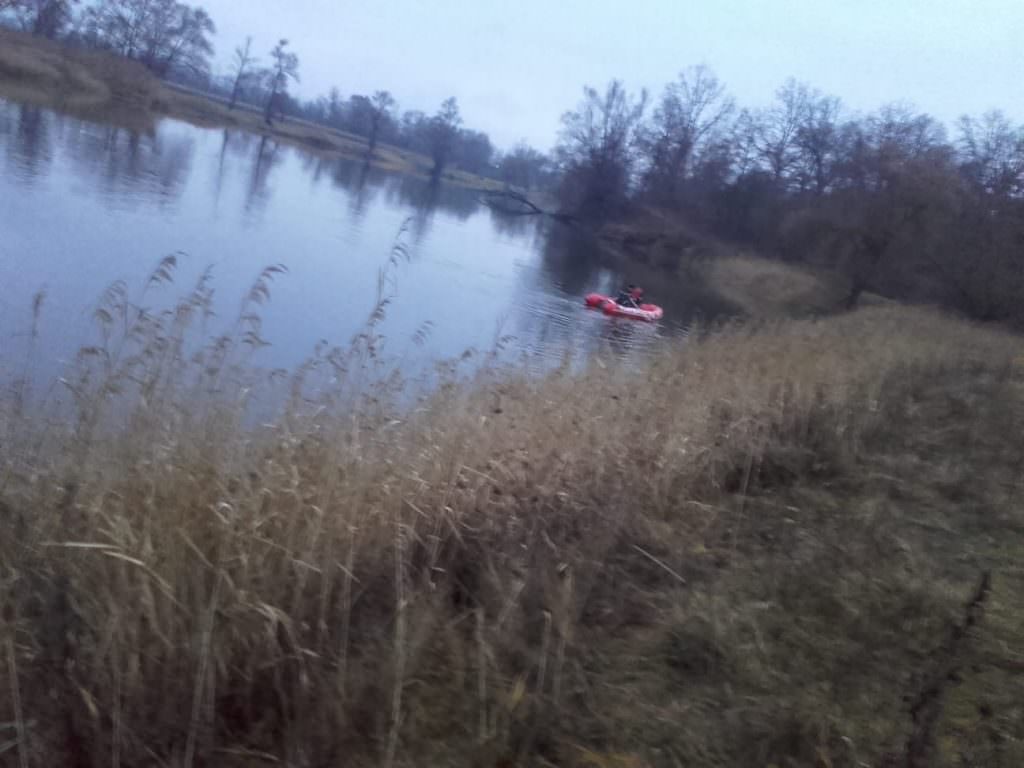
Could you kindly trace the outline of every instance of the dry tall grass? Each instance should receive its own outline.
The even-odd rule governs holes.
[[[983,570],[995,571],[994,619],[971,645],[973,678],[950,696],[959,718],[934,727],[944,765],[1019,765],[1022,727],[1011,640],[1021,632],[1012,561],[1024,551],[1024,527],[1014,504],[1024,422],[1019,338],[918,309],[871,309],[835,319],[725,327],[692,339],[637,367],[597,360],[583,373],[563,369],[539,380],[492,368],[465,384],[446,377],[413,408],[396,395],[389,379],[367,392],[385,296],[363,334],[345,349],[325,350],[289,379],[292,394],[279,417],[253,425],[244,410],[260,377],[247,362],[248,350],[261,344],[258,313],[275,273],[267,271],[248,294],[231,333],[199,346],[190,334],[210,306],[206,279],[169,312],[143,312],[119,283],[96,310],[101,339],[65,377],[73,412],[40,412],[26,385],[2,401],[0,478],[0,568],[6,696],[0,698],[0,759],[32,766],[367,765],[860,766],[901,755],[915,725],[907,707],[942,656],[943,639]],[[149,291],[171,279],[172,259],[155,271]]]

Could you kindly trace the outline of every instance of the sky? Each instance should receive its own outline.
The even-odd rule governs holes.
[[[344,96],[387,88],[397,97],[401,108],[433,112],[448,95],[457,97],[467,127],[485,130],[499,147],[508,148],[522,139],[546,152],[556,141],[561,115],[579,101],[584,84],[600,86],[617,77],[633,90],[647,87],[655,96],[682,68],[704,63],[718,75],[741,106],[764,106],[787,78],[794,77],[841,99],[850,111],[868,111],[888,102],[903,101],[946,121],[1000,107],[1019,122],[1024,120],[1024,0],[244,0],[191,0],[208,9],[217,25],[215,73],[227,73],[232,49],[249,34],[260,51],[268,51],[280,36],[287,38],[302,62],[298,96],[311,99],[337,86]]]

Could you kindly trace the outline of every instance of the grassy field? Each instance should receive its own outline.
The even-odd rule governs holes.
[[[447,372],[412,406],[396,396],[397,381],[374,370],[377,311],[351,346],[323,353],[283,382],[292,395],[277,418],[246,419],[244,406],[263,381],[245,355],[274,274],[266,273],[243,303],[235,333],[191,352],[209,297],[205,283],[163,312],[138,313],[117,286],[98,305],[99,339],[64,376],[65,406],[40,402],[50,383],[14,384],[0,402],[0,573],[5,696],[0,697],[0,752],[12,765],[143,766],[367,765],[398,766],[817,766],[1016,766],[1024,763],[1024,523],[1019,502],[1024,461],[1024,346],[1019,337],[920,309],[878,306],[838,317],[728,325],[671,345],[641,365],[597,359],[585,371],[561,370],[539,380],[491,365],[467,381]],[[170,261],[154,273],[152,295],[173,276]],[[365,390],[367,372],[385,383]]]
[[[81,117],[127,125],[142,130],[151,129],[156,119],[164,115],[204,127],[228,127],[268,136],[308,151],[360,160],[365,159],[368,147],[361,137],[300,120],[276,121],[271,128],[266,125],[261,114],[245,106],[231,111],[226,105],[197,93],[162,82],[153,76],[140,64],[103,52],[78,50],[18,32],[0,28],[0,97],[61,110]],[[432,164],[427,157],[391,146],[379,145],[373,159],[373,164],[389,170],[427,176]],[[445,172],[445,181],[474,188],[491,189],[501,187],[497,182],[453,168]]]

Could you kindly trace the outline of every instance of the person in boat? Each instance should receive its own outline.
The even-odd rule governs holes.
[[[641,300],[643,295],[643,289],[631,284],[627,288],[622,290],[616,298],[616,303],[622,306],[632,308],[639,308],[641,304]]]

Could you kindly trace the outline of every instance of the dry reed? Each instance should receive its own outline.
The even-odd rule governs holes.
[[[321,350],[294,375],[279,417],[253,425],[245,413],[264,380],[249,357],[262,344],[258,308],[268,298],[277,267],[258,276],[229,334],[203,342],[194,333],[213,301],[208,276],[168,311],[146,309],[149,292],[172,282],[174,257],[162,261],[138,299],[117,283],[96,308],[100,343],[85,349],[63,379],[70,398],[25,404],[25,390],[0,404],[0,525],[10,686],[23,697],[0,703],[0,721],[13,721],[22,765],[510,765],[864,765],[903,740],[909,726],[900,703],[913,687],[912,673],[955,615],[978,560],[997,557],[979,544],[997,529],[1023,551],[1020,516],[1003,507],[1004,457],[1019,440],[996,427],[1024,424],[1019,338],[921,309],[880,307],[826,320],[729,325],[632,364],[602,360],[535,379],[501,367],[481,370],[467,382],[444,377],[412,406],[380,368],[378,323],[387,310],[391,273],[383,272],[378,307],[349,347]],[[932,490],[958,462],[992,484],[965,485],[970,516]]]

